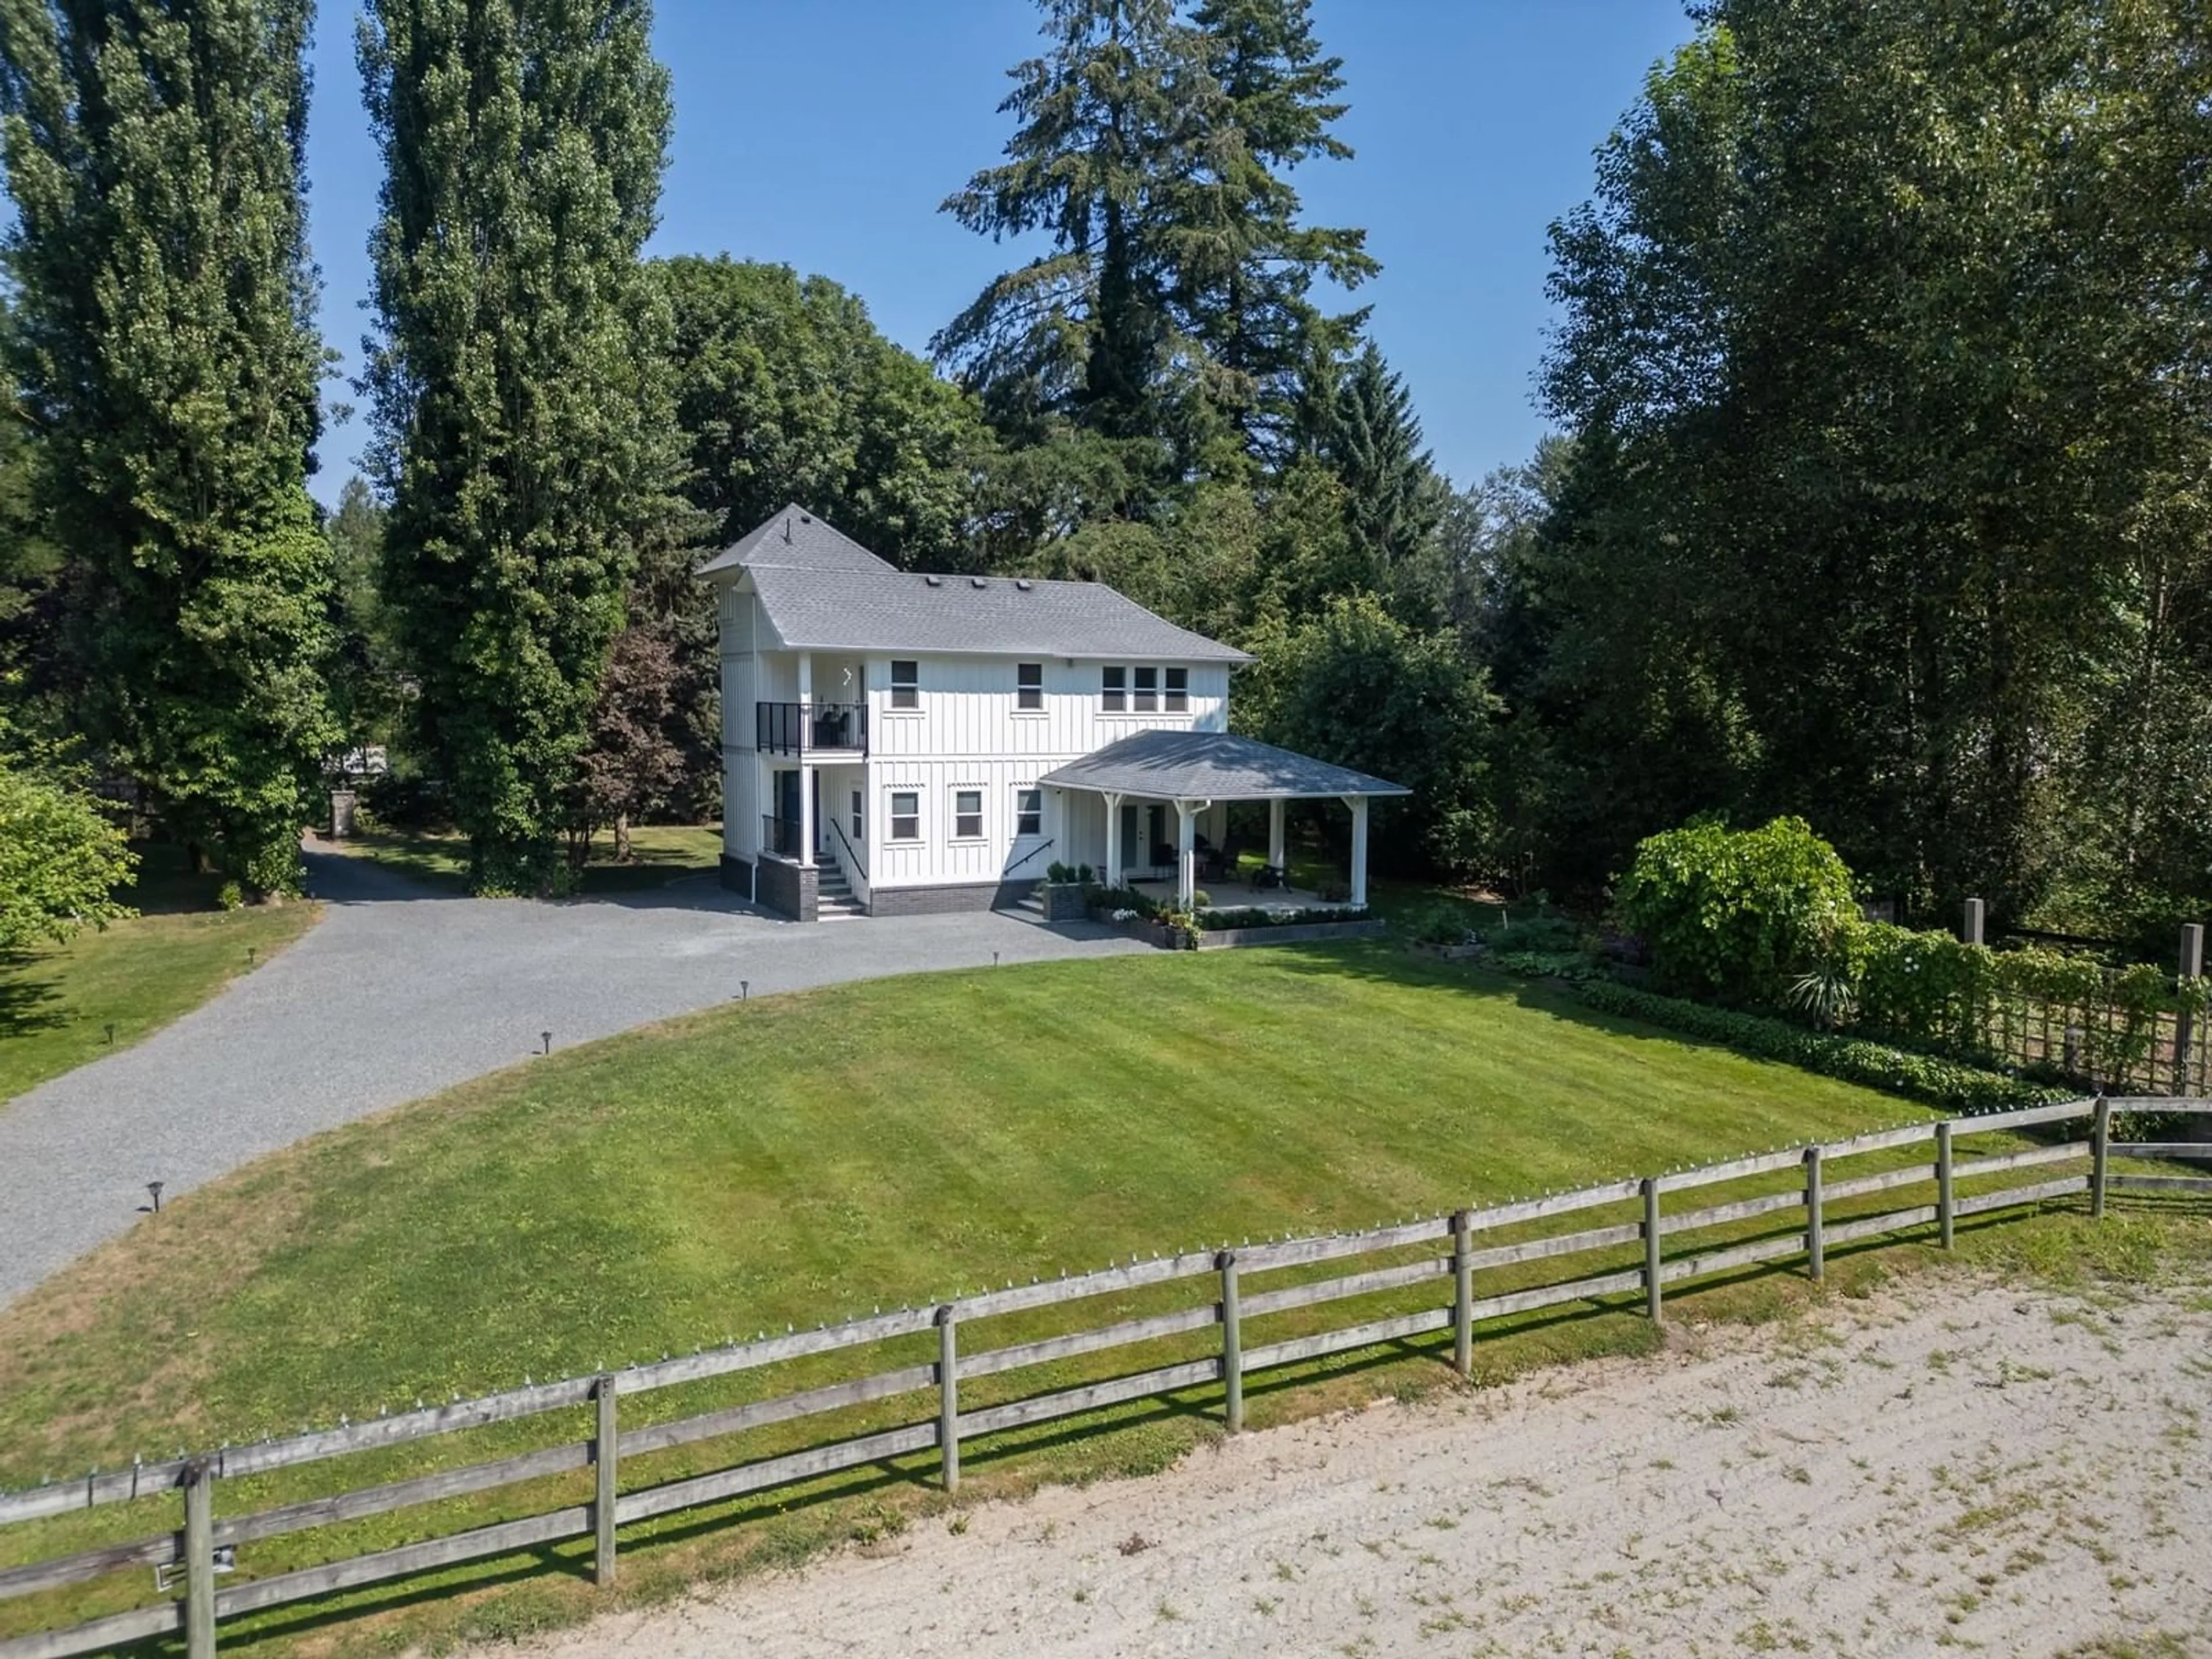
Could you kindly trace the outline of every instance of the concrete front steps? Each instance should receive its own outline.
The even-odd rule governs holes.
[[[867,914],[854,895],[844,870],[832,860],[823,860],[817,865],[817,920],[825,922],[864,919]]]

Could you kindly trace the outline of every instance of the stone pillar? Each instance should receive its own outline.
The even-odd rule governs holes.
[[[1977,946],[1984,944],[1985,904],[1981,898],[1970,898],[1966,901],[1961,934],[1962,942]]]
[[[1268,801],[1269,820],[1267,863],[1280,870],[1286,866],[1285,830],[1286,823],[1286,801],[1279,797]]]
[[[1351,860],[1351,902],[1358,908],[1366,905],[1369,847],[1369,799],[1364,796],[1346,797],[1352,814],[1352,842]]]
[[[349,838],[354,834],[357,797],[356,792],[350,789],[332,790],[330,797],[331,819],[330,835],[333,840]]]

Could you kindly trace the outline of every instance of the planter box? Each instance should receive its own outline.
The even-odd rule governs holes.
[[[1085,921],[1087,915],[1085,890],[1079,884],[1068,883],[1056,884],[1048,883],[1040,885],[1037,890],[1044,921],[1050,923]]]
[[[1200,934],[1199,948],[1206,949],[1363,939],[1380,936],[1387,931],[1387,924],[1380,919],[1206,931]]]

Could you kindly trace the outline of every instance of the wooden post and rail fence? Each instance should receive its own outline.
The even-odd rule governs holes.
[[[0,1531],[102,1506],[181,1498],[181,1527],[0,1570],[0,1603],[151,1567],[163,1598],[129,1611],[0,1639],[0,1659],[67,1659],[183,1631],[189,1659],[211,1659],[220,1621],[570,1540],[590,1539],[594,1581],[613,1584],[623,1526],[933,1451],[943,1488],[957,1490],[963,1443],[1143,1400],[1219,1386],[1226,1428],[1242,1428],[1247,1382],[1255,1374],[1449,1330],[1451,1364],[1471,1375],[1478,1327],[1487,1321],[1634,1294],[1656,1322],[1668,1285],[1801,1256],[1815,1279],[1834,1249],[1931,1224],[1948,1249],[1962,1218],[2082,1195],[2099,1218],[2112,1192],[2212,1195],[2212,1176],[2115,1172],[2112,1160],[2212,1154],[2203,1142],[2113,1142],[2114,1111],[2212,1115],[2212,1099],[2085,1099],[1900,1127],[1349,1233],[1195,1251],[893,1312],[327,1429],[0,1495]],[[591,1412],[590,1436],[483,1462],[239,1514],[215,1514],[218,1484],[568,1409]],[[294,1570],[250,1575],[246,1548],[262,1540],[590,1469],[586,1501]],[[936,1358],[669,1421],[623,1425],[623,1404],[653,1391],[935,1332]],[[933,1393],[936,1411],[915,1420],[624,1490],[631,1459],[908,1395]],[[964,1347],[963,1325],[1185,1281],[1205,1291],[1197,1304],[1005,1346]],[[985,1405],[961,1395],[981,1378],[1205,1333],[1217,1333],[1199,1357]],[[1250,1322],[1424,1287],[1449,1279],[1449,1299],[1251,1344]],[[2080,1123],[2083,1134],[1960,1159],[1961,1139]],[[1700,1208],[1668,1212],[1668,1197],[1763,1177],[1786,1186]],[[1529,1265],[1594,1253],[1612,1257],[1598,1272],[1527,1285]],[[1490,1243],[1481,1240],[1613,1206],[1627,1218]],[[2065,1175],[1962,1194],[1960,1189],[2012,1171],[2068,1163],[2087,1165]],[[1378,1255],[1400,1259],[1339,1276],[1268,1284],[1285,1273]],[[1862,1200],[1925,1183],[1932,1200],[1868,1212]],[[1683,1236],[1749,1224],[1766,1232],[1684,1246]],[[1889,1165],[1837,1177],[1836,1164],[1871,1158]]]

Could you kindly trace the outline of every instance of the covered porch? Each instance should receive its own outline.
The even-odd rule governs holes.
[[[1225,890],[1207,890],[1213,908],[1307,908],[1322,905],[1320,897],[1276,883],[1287,876],[1286,806],[1292,800],[1340,800],[1351,815],[1350,906],[1363,908],[1367,902],[1370,800],[1408,793],[1404,787],[1236,734],[1155,729],[1133,734],[1044,775],[1038,781],[1049,791],[1103,806],[1103,848],[1098,868],[1107,886],[1122,886],[1134,871],[1154,881],[1164,872],[1176,908],[1193,909],[1194,895],[1211,876]],[[1277,878],[1253,885],[1234,873],[1244,853],[1223,830],[1227,804],[1265,801],[1268,807],[1265,868]],[[1063,805],[1059,821],[1066,826],[1076,816]],[[1206,837],[1200,823],[1211,823],[1219,838]]]

